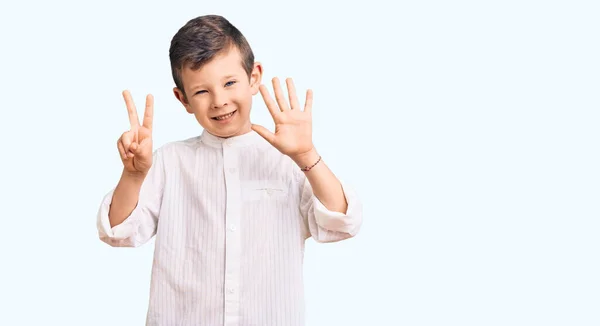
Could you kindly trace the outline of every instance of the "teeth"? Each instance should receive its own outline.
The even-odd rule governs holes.
[[[223,116],[218,117],[214,118],[218,120],[223,120],[228,118],[232,116],[234,112],[236,111],[232,112]]]

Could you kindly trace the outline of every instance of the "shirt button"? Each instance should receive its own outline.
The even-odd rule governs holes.
[[[231,232],[232,231],[235,231],[236,230],[236,226],[234,224],[230,224],[229,228]]]
[[[267,193],[268,195],[272,195],[273,194],[273,190],[271,189],[267,189]]]
[[[229,288],[228,291],[229,293],[233,293],[236,291],[232,288]]]
[[[229,172],[232,174],[234,174],[236,171],[236,169],[234,168],[229,168]]]

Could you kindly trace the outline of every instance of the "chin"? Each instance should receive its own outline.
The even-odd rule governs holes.
[[[242,125],[230,125],[228,126],[211,126],[208,128],[204,128],[212,134],[219,137],[223,138],[227,138],[237,136],[251,131],[250,127],[246,128]]]

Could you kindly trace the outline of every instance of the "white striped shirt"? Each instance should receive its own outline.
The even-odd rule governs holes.
[[[310,237],[319,242],[334,242],[354,236],[359,230],[362,219],[362,206],[354,192],[342,182],[348,205],[346,214],[329,211],[314,195],[305,175],[290,158],[282,154],[254,132],[226,139],[216,137],[205,131],[200,136],[182,141],[168,143],[155,151],[152,166],[142,186],[138,204],[130,216],[121,224],[111,228],[107,217],[114,189],[107,194],[101,204],[97,217],[100,239],[112,246],[134,247],[144,244],[155,235],[155,248],[150,289],[150,298],[146,325],[259,326],[287,326],[304,325],[303,259],[305,240]]]

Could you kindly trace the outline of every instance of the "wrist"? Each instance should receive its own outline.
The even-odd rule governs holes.
[[[122,174],[122,179],[128,182],[135,183],[139,183],[141,184],[145,180],[147,173],[141,172],[133,172],[125,170],[124,170]]]
[[[320,156],[314,147],[312,149],[304,153],[299,154],[292,157],[291,157],[294,162],[301,168],[311,167],[314,164],[320,159]]]

